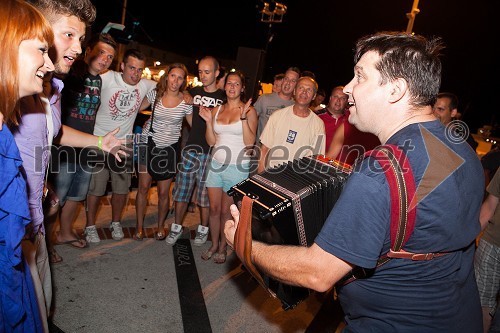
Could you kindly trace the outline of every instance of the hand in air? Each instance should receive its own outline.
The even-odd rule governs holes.
[[[212,120],[212,109],[207,107],[201,106],[199,108],[199,113],[200,117],[206,121],[208,123],[210,123]]]

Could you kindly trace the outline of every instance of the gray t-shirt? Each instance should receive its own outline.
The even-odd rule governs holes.
[[[267,123],[270,116],[275,110],[281,109],[294,104],[294,99],[287,100],[281,99],[277,93],[268,93],[260,96],[257,100],[254,105],[258,116],[258,125],[256,138],[258,144],[260,136],[262,133],[264,128]]]

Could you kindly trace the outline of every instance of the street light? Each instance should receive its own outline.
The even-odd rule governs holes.
[[[264,2],[264,5],[261,11],[261,22],[268,23],[281,23],[283,19],[283,17],[287,10],[287,6],[283,4],[277,2],[271,1],[273,2]]]
[[[414,0],[413,3],[412,7],[411,12],[406,14],[406,15],[409,20],[407,28],[406,33],[411,34],[413,29],[414,21],[416,16],[420,11],[418,8],[418,6],[419,0]]]

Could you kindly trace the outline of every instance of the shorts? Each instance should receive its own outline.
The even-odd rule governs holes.
[[[482,239],[481,239],[478,247],[476,250],[474,262],[475,274],[479,292],[481,304],[482,307],[495,308],[497,305],[497,297],[499,296],[500,288],[500,248]]]
[[[86,199],[92,174],[93,168],[85,164],[73,163],[63,161],[65,162],[59,162],[59,168],[58,172],[51,175],[52,181],[61,206],[68,200],[75,201],[82,201]]]
[[[205,177],[209,155],[192,151],[183,150],[181,160],[175,182],[175,186],[173,200],[179,202],[190,202],[192,193],[196,185],[198,185],[196,191],[195,196],[197,204],[201,207],[209,207],[208,193],[205,184]]]
[[[179,143],[177,142],[172,145],[160,148],[161,147],[154,147],[152,153],[153,151],[154,156],[148,159],[150,152],[147,145],[141,143],[138,147],[138,163],[141,165],[146,165],[147,169],[153,180],[158,181],[171,179],[176,175],[177,159],[177,154]]]
[[[249,173],[249,165],[233,164],[223,164],[213,159],[212,159],[209,166],[207,175],[206,184],[206,188],[215,187],[222,188],[226,194],[233,185],[237,184],[248,177]]]
[[[131,185],[131,178],[132,174],[128,172],[118,172],[114,170],[110,170],[108,167],[103,164],[97,164],[93,169],[93,171],[89,187],[88,194],[98,196],[102,196],[106,194],[106,190],[108,181],[111,175],[111,186],[113,194],[129,194],[129,190]]]

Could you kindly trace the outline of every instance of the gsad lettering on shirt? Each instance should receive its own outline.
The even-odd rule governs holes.
[[[222,104],[223,102],[222,100],[211,97],[205,96],[195,95],[193,98],[193,104],[212,108]]]

